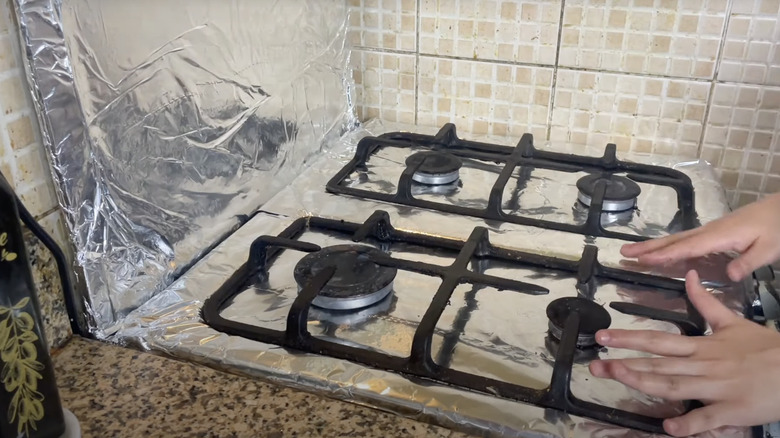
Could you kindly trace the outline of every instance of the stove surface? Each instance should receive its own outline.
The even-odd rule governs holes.
[[[427,161],[407,158],[426,148],[382,148],[363,166],[353,166],[359,140],[369,132],[363,131],[349,135],[176,283],[136,311],[114,330],[118,339],[152,349],[386,409],[426,421],[496,436],[577,435],[652,436],[659,424],[648,417],[665,417],[683,412],[687,406],[645,396],[618,383],[592,378],[586,364],[594,358],[633,357],[635,353],[601,348],[588,339],[595,327],[645,328],[699,335],[708,331],[684,297],[682,279],[688,269],[695,267],[725,305],[749,317],[756,297],[750,282],[730,283],[725,276],[726,257],[711,257],[664,269],[650,269],[622,259],[618,249],[627,241],[659,236],[722,216],[728,209],[712,169],[700,162],[675,165],[673,170],[687,177],[696,193],[682,215],[678,189],[641,182],[634,208],[606,212],[609,184],[601,182],[590,206],[580,200],[577,183],[589,173],[569,167],[562,172],[546,161],[508,169],[503,156],[458,157],[457,180],[453,180],[453,161],[443,160],[418,172]],[[387,197],[368,199],[332,190],[334,180],[346,187],[395,196],[401,188],[413,197],[391,203]],[[501,215],[458,214],[441,205],[465,207],[473,212],[488,211],[498,185]],[[539,221],[600,230],[592,234],[540,228]],[[353,264],[321,256],[334,248],[350,250]],[[644,164],[671,167],[675,163],[652,157],[629,157]],[[751,429],[722,430],[715,436],[751,436]],[[531,218],[533,223],[514,223],[506,216]],[[382,125],[366,128],[388,132],[397,130]],[[409,199],[429,200],[424,208]],[[347,293],[354,284],[364,293]],[[560,397],[570,387],[573,397]],[[325,296],[339,300],[314,301]]]

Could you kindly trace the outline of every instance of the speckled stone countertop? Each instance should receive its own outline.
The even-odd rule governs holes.
[[[75,414],[81,424],[83,437],[289,437],[441,437],[464,438],[468,435],[348,403],[324,398],[307,393],[217,371],[206,367],[81,338],[73,338],[69,343],[55,353],[53,357],[60,394],[64,406]]]

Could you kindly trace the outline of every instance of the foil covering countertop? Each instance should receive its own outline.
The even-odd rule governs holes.
[[[337,401],[248,378],[239,377],[197,365],[76,337],[53,356],[61,398],[65,407],[74,413],[79,421],[83,437],[138,438],[202,437],[217,438],[279,438],[291,436],[312,437],[352,437],[383,438],[389,436],[420,438],[466,438],[467,435],[361,406]]]
[[[388,211],[395,228],[465,240],[476,225],[488,228],[494,245],[576,260],[586,243],[598,245],[601,264],[636,270],[643,268],[624,262],[619,254],[621,242],[439,213],[328,194],[324,189],[326,181],[351,158],[358,138],[399,130],[436,132],[430,129],[373,122],[344,136],[340,141],[328,147],[329,152],[266,204],[264,208],[166,290],[148,301],[106,332],[115,341],[299,387],[323,391],[330,396],[389,409],[414,418],[464,430],[498,436],[646,436],[625,429],[456,388],[419,383],[397,375],[330,358],[298,353],[220,333],[206,326],[199,317],[200,305],[246,260],[250,243],[260,235],[276,235],[298,217],[312,215],[361,222],[377,209]],[[550,374],[551,356],[544,343],[546,303],[557,296],[575,296],[573,279],[564,275],[495,265],[479,268],[524,280],[529,277],[554,292],[537,302],[525,296],[481,288],[479,301],[450,364],[457,369],[480,372],[509,381],[535,387],[545,387]],[[343,342],[367,344],[401,356],[408,352],[409,336],[433,292],[427,278],[399,275],[387,308],[382,315],[354,315],[365,319],[357,331],[354,320],[309,319],[309,329],[313,334],[336,338]],[[267,281],[251,285],[222,314],[227,318],[277,329],[296,290],[289,271],[297,259],[284,256],[271,268]],[[584,399],[650,415],[667,416],[679,411],[679,406],[650,398],[616,383],[592,378],[584,362],[575,364],[572,385],[574,394]],[[712,169],[704,163],[619,154],[620,159],[672,166],[690,176],[696,189],[696,208],[702,224],[719,217],[729,210]],[[600,305],[613,301],[633,302],[671,310],[685,309],[680,299],[663,293],[601,282],[594,298]],[[737,312],[754,299],[746,284],[730,284],[724,277],[725,258],[712,258],[691,263],[706,280],[726,283],[715,295]],[[674,203],[653,201],[651,206],[639,201],[641,219],[621,224],[636,232],[659,236],[667,231]],[[568,179],[561,190],[549,190],[549,177],[531,178],[523,193],[537,199],[546,199],[549,215],[570,208]],[[437,328],[433,351],[441,350],[453,313],[465,305],[470,288],[459,289]],[[673,331],[673,326],[623,315],[610,310],[614,327],[650,328]],[[426,260],[432,263],[449,263],[445,254],[418,254],[408,248],[394,248],[394,255]],[[462,196],[478,200],[481,186],[487,191],[493,181],[464,180]],[[600,155],[604,151],[575,145],[536,145],[554,150]],[[339,242],[340,236],[306,233],[301,239],[328,245]],[[373,173],[370,182],[382,180],[381,173],[399,166],[390,158]],[[747,429],[722,430],[717,436],[748,436]],[[634,354],[622,351],[600,351],[601,357],[628,357]],[[675,272],[653,272],[681,279],[687,266],[677,266]],[[511,144],[513,139],[474,139]],[[480,178],[476,172],[468,178]]]

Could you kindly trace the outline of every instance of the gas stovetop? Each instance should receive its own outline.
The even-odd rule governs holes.
[[[624,160],[612,144],[598,155],[574,155],[538,148],[528,134],[515,146],[460,140],[450,124],[434,135],[398,132],[348,138],[274,199],[172,287],[130,316],[117,335],[157,349],[376,406],[452,427],[509,436],[544,433],[554,436],[621,433],[638,436],[662,433],[661,420],[699,406],[697,401],[673,403],[644,395],[615,382],[592,377],[586,365],[595,358],[637,357],[638,353],[603,348],[595,343],[594,332],[605,327],[661,330],[693,336],[707,335],[709,328],[686,298],[682,276],[694,267],[723,303],[748,318],[764,318],[760,298],[752,282],[731,283],[725,276],[726,256],[709,257],[666,268],[648,268],[620,258],[621,245],[688,229],[722,216],[728,209],[711,169],[699,162],[673,166],[655,158]],[[729,436],[751,436],[751,429],[734,429]]]
[[[646,240],[648,236],[608,225],[628,225],[639,210],[638,199],[642,193],[640,183],[655,191],[668,187],[668,202],[674,201],[678,207],[665,231],[672,232],[694,228],[697,224],[692,181],[684,173],[670,168],[622,161],[616,157],[616,144],[607,144],[602,158],[537,150],[534,146],[532,136],[526,133],[515,147],[490,144],[458,139],[454,125],[448,123],[434,136],[398,132],[363,138],[357,146],[354,158],[327,183],[328,192],[495,221],[500,221],[592,236],[637,241]],[[576,181],[577,196],[571,198],[571,211],[545,211],[549,201],[542,192],[540,199],[532,200],[525,192],[532,177]],[[381,166],[387,161],[404,163],[396,168]],[[481,196],[468,200],[463,194],[470,192]],[[551,191],[561,189],[565,184],[548,186]],[[493,175],[493,184],[484,184],[490,177],[479,173]],[[401,171],[397,179],[393,173]]]

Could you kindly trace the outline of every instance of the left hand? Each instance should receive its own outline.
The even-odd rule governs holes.
[[[608,347],[629,349],[657,355],[661,357],[593,361],[590,365],[590,372],[596,377],[613,379],[642,392],[669,400],[698,400],[706,405],[684,415],[664,421],[664,430],[671,436],[687,436],[725,426],[754,426],[780,420],[780,344],[780,333],[749,321],[733,313],[702,287],[697,274],[691,270],[686,277],[686,287],[689,299],[711,326],[713,330],[712,336],[690,337],[654,331],[602,330],[595,336],[599,344]]]

